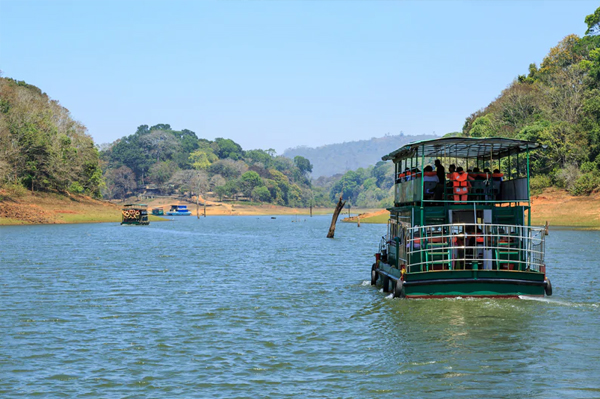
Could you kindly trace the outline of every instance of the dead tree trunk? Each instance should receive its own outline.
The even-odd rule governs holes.
[[[332,217],[332,221],[327,236],[327,238],[334,238],[335,229],[337,220],[341,211],[345,205],[345,201],[342,202],[342,197],[341,195],[337,204],[334,212]]]

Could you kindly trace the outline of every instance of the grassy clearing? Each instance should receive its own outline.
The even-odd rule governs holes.
[[[386,212],[386,213],[359,219],[361,223],[385,224],[387,224],[389,217],[389,213]]]
[[[5,225],[5,226],[10,225],[28,225],[32,224],[32,223],[22,220],[11,218],[0,218],[0,226]]]

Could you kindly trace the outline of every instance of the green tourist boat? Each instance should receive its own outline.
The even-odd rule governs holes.
[[[411,143],[381,158],[393,161],[395,166],[395,198],[388,223],[386,236],[382,237],[371,273],[371,285],[383,285],[383,292],[392,292],[394,297],[417,298],[469,297],[488,297],[501,298],[552,295],[552,285],[547,277],[544,257],[545,249],[545,228],[531,226],[530,178],[529,173],[530,153],[541,147],[538,143],[500,138],[461,138],[453,137]],[[432,165],[438,159],[446,172],[439,167],[434,171],[425,165]],[[450,165],[455,166],[458,171],[450,170]]]
[[[122,210],[122,220],[121,225],[149,225],[148,213],[146,204],[125,204]]]

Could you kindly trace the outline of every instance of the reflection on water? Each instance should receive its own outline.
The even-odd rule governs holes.
[[[330,217],[316,217],[292,224],[293,217],[215,217],[203,219],[185,218],[143,227],[124,227],[114,224],[13,227],[1,228],[0,254],[2,273],[0,293],[0,397],[60,396],[153,397],[396,397],[400,396],[429,397],[600,397],[600,351],[596,342],[600,332],[600,296],[597,286],[599,232],[552,231],[548,239],[548,272],[556,293],[552,298],[400,300],[378,291],[367,282],[374,251],[385,226],[338,224],[335,240],[325,239]]]

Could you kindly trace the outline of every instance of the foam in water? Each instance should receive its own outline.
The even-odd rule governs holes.
[[[536,297],[528,296],[522,295],[524,296],[519,296],[519,299],[526,300],[542,302],[552,304],[563,306],[572,307],[591,307],[596,308],[600,307],[599,303],[579,303],[560,300],[556,299],[552,299],[545,297]]]

